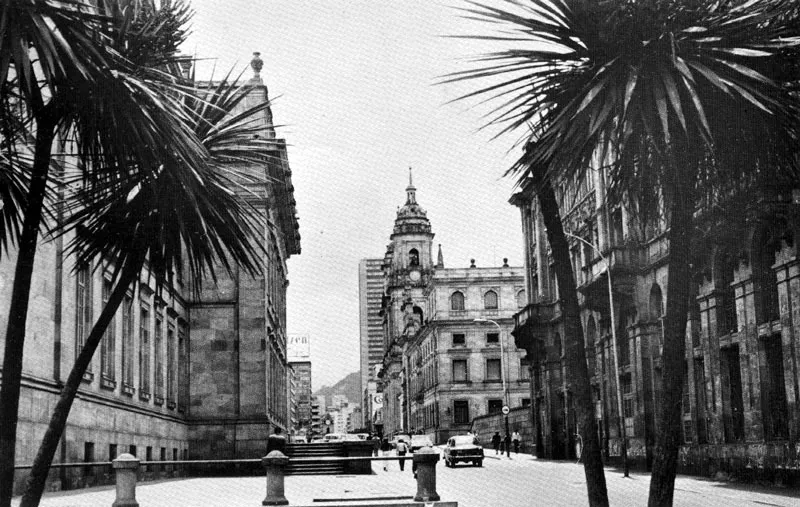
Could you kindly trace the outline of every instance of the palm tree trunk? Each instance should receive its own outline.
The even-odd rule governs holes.
[[[663,354],[663,400],[660,409],[660,431],[656,438],[648,504],[649,507],[671,506],[673,502],[674,484],[676,474],[678,450],[682,433],[681,408],[684,378],[687,315],[691,281],[690,262],[690,248],[696,192],[695,179],[689,170],[690,164],[679,161],[676,165],[670,216],[668,283]],[[684,162],[689,157],[683,157]]]
[[[537,195],[553,256],[562,306],[562,313],[564,325],[564,342],[566,346],[567,377],[570,381],[575,401],[578,425],[578,430],[583,439],[584,470],[587,484],[588,499],[591,506],[609,506],[608,497],[600,446],[598,439],[591,395],[591,389],[584,344],[584,336],[580,319],[576,285],[571,266],[569,249],[560,216],[554,191],[548,179],[537,187]]]
[[[13,492],[16,439],[26,325],[31,283],[44,202],[48,182],[52,145],[55,137],[56,119],[45,113],[37,120],[34,160],[23,227],[18,250],[5,341],[2,373],[2,386],[0,390],[0,507],[9,507]]]
[[[26,481],[26,486],[20,507],[35,507],[39,505],[46,483],[52,461],[61,439],[74,400],[88,366],[109,325],[131,285],[136,279],[141,269],[143,257],[137,257],[135,261],[127,265],[120,275],[116,286],[110,295],[107,303],[93,328],[66,381],[34,461],[31,472]]]

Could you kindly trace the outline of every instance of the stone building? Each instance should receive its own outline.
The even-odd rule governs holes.
[[[451,436],[469,431],[472,418],[501,410],[504,405],[521,406],[530,400],[527,376],[528,369],[523,360],[525,353],[514,346],[510,333],[513,327],[513,316],[525,300],[523,269],[508,266],[477,268],[474,262],[468,268],[445,268],[440,246],[435,265],[432,258],[433,234],[425,212],[416,201],[416,189],[410,181],[405,205],[399,209],[383,264],[384,284],[383,308],[385,353],[381,379],[383,398],[383,432],[386,436],[400,431],[428,434],[439,444]]]
[[[218,283],[205,282],[195,293],[195,280],[183,279],[178,269],[173,283],[159,291],[145,271],[130,291],[101,343],[76,398],[55,461],[63,463],[107,461],[126,451],[144,460],[223,458],[251,458],[263,456],[270,425],[287,426],[286,314],[287,258],[301,252],[291,176],[284,141],[275,137],[270,109],[265,109],[260,120],[264,137],[275,141],[269,162],[262,166],[244,168],[268,182],[248,189],[251,202],[270,224],[262,239],[266,247],[265,274],[255,279],[237,271],[230,277],[218,270]],[[24,359],[16,457],[19,465],[32,463],[64,381],[83,342],[109,296],[111,267],[105,261],[73,271],[74,261],[64,248],[69,238],[44,238],[39,245],[33,278]],[[111,470],[76,467],[53,469],[50,488],[71,488],[109,481]],[[0,328],[6,328],[10,289],[16,258],[12,250],[0,263]],[[246,84],[251,87],[243,107],[268,100],[267,89],[258,75],[258,60],[252,62],[257,74]],[[18,488],[26,476],[22,469],[16,473],[15,484]]]
[[[800,430],[800,406],[797,402],[800,368],[795,355],[800,343],[800,271],[796,257],[798,194],[785,188],[749,188],[751,206],[729,206],[733,213],[714,213],[736,196],[697,208],[698,230],[706,231],[692,252],[692,295],[685,336],[687,346],[683,406],[683,444],[680,454],[681,471],[706,474],[721,471],[745,475],[796,471]],[[571,247],[571,260],[577,283],[599,436],[605,457],[615,459],[621,454],[620,421],[627,435],[629,459],[643,468],[651,463],[662,385],[661,360],[669,251],[664,223],[640,223],[630,204],[606,205],[604,170],[589,170],[583,178],[556,185],[562,219]],[[527,351],[533,367],[531,387],[532,412],[538,456],[550,458],[574,457],[576,433],[573,398],[564,368],[563,329],[553,266],[537,201],[530,189],[525,189],[510,200],[522,212],[528,304],[515,317],[516,344]],[[612,310],[617,329],[619,369],[614,368],[611,325]],[[617,411],[617,381],[622,395],[622,419]],[[613,305],[609,305],[608,276],[613,286]]]

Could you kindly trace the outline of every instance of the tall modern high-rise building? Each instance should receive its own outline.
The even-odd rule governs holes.
[[[382,319],[380,315],[383,290],[383,275],[382,268],[383,258],[366,258],[359,261],[359,305],[360,327],[360,365],[361,377],[360,392],[362,396],[370,380],[375,380],[375,365],[382,363],[384,353]],[[362,427],[366,425],[366,421],[362,420]],[[367,410],[361,413],[366,414]]]

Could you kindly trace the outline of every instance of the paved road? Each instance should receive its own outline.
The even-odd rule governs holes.
[[[527,506],[547,505],[578,506],[587,504],[582,464],[536,460],[527,455],[519,455],[511,458],[495,459],[490,450],[482,468],[462,464],[453,469],[446,468],[441,461],[437,466],[437,488],[442,500],[457,500],[460,507]],[[192,507],[196,506],[259,507],[265,495],[265,479],[261,477],[240,478],[201,478],[142,483],[137,489],[137,499],[142,507]],[[416,492],[416,485],[407,462],[405,472],[400,472],[397,462],[390,462],[385,472],[382,463],[373,464],[374,476],[291,476],[286,478],[286,495],[292,505],[311,505],[316,500],[373,497],[410,497]],[[729,507],[741,505],[790,507],[800,505],[800,490],[772,488],[721,482],[682,476],[676,482],[675,506],[720,506]],[[636,473],[625,480],[617,470],[608,468],[606,472],[611,504],[615,506],[638,506],[646,504],[650,476]],[[113,486],[76,491],[51,493],[45,496],[41,507],[109,507],[115,498]]]

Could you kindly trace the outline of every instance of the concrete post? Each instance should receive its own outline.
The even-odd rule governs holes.
[[[262,458],[262,463],[266,470],[266,483],[267,491],[266,498],[262,501],[262,505],[287,505],[289,503],[284,494],[284,468],[289,464],[289,459],[286,455],[276,450],[271,452],[266,456]]]
[[[440,497],[436,491],[436,473],[435,468],[436,464],[439,459],[439,452],[430,447],[423,447],[416,452],[413,457],[413,461],[417,468],[417,493],[413,501],[422,502],[440,501]]]
[[[122,454],[112,461],[112,466],[115,471],[116,481],[116,500],[113,502],[112,507],[140,507],[135,498],[135,490],[136,486],[138,469],[140,461],[132,455],[126,453]]]

